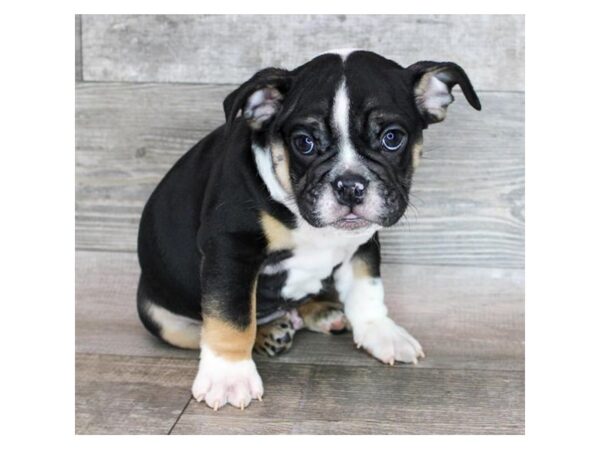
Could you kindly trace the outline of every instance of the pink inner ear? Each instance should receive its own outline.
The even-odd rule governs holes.
[[[433,74],[425,74],[415,89],[416,99],[417,105],[421,113],[425,114],[440,121],[445,118],[448,105],[451,104],[454,99],[447,85],[439,79]]]
[[[253,93],[248,99],[244,108],[244,117],[252,128],[258,129],[267,121],[271,118],[279,111],[283,97],[281,93],[276,88],[270,87],[266,87]]]

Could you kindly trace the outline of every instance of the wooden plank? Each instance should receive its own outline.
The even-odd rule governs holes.
[[[482,93],[483,112],[471,110],[459,94],[446,122],[431,127],[425,134],[425,157],[415,177],[411,198],[413,205],[398,226],[382,233],[383,261],[411,264],[468,265],[479,267],[523,268],[524,263],[524,194],[523,95],[512,93]],[[144,204],[151,191],[174,162],[197,141],[223,121],[222,100],[234,86],[79,83],[76,92],[76,244],[79,249],[135,251],[138,221]]]
[[[192,400],[173,429],[173,434],[437,434],[524,434],[524,381],[522,372],[505,371],[463,371],[428,369],[402,366],[356,367],[297,365],[266,363],[257,364],[265,386],[264,402],[253,402],[247,410],[241,411],[228,406],[217,413]]]
[[[163,357],[197,358],[198,352],[175,349],[160,342],[147,332],[139,320],[136,308],[136,294],[139,271],[136,256],[129,253],[76,252],[76,351],[82,353],[112,354]]]
[[[123,357],[77,354],[76,359],[76,399],[75,418],[77,434],[167,434],[190,399],[190,388],[196,368],[192,361],[176,359],[130,357]]]
[[[75,15],[75,81],[82,81],[83,77],[82,59],[81,40],[82,33],[81,28],[81,15]]]
[[[427,357],[419,365],[428,368],[523,370],[524,364],[524,275],[522,270],[399,265],[388,264],[383,266],[383,277],[386,290],[386,300],[391,316],[417,337],[424,347]],[[139,322],[135,306],[135,294],[139,272],[136,256],[130,253],[118,253],[78,251],[76,255],[76,351],[86,353],[170,357],[197,360],[197,352],[176,349],[160,342],[149,334]],[[378,367],[382,365],[353,345],[351,335],[330,336],[303,331],[296,336],[294,345],[290,352],[275,359],[282,363]],[[257,361],[268,361],[270,358],[257,356]]]
[[[443,370],[404,366],[348,367],[258,362],[258,368],[265,386],[264,402],[255,402],[244,411],[228,406],[216,412],[190,399],[189,390],[197,368],[197,361],[180,359],[78,354],[76,358],[76,434],[167,434],[174,424],[173,433],[180,434],[275,434],[283,433],[306,434],[479,434],[523,434],[524,410],[523,373],[511,371],[481,371]]]
[[[262,68],[270,66],[293,68],[322,52],[336,48],[363,48],[373,50],[406,66],[420,60],[455,61],[463,66],[479,90],[524,90],[524,15],[219,15],[84,15],[83,20],[83,50],[85,58],[84,79],[92,81],[141,81],[223,83],[240,83]]]

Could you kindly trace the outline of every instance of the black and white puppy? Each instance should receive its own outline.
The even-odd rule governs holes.
[[[412,175],[420,157],[424,128],[445,118],[448,105],[453,101],[452,88],[458,83],[470,105],[480,111],[480,102],[464,70],[454,63],[421,62],[405,67],[369,51],[343,51],[323,54],[292,71],[275,68],[261,70],[224,99],[226,123],[201,140],[176,163],[152,194],[142,214],[138,245],[141,274],[138,291],[138,312],[147,330],[174,346],[202,349],[199,368],[192,390],[195,398],[216,409],[228,403],[241,408],[263,395],[263,385],[252,358],[253,347],[272,355],[290,347],[295,329],[303,327],[328,333],[352,328],[355,343],[384,363],[415,362],[424,355],[418,341],[388,317],[380,271],[380,255],[377,230],[396,224],[407,208]]]

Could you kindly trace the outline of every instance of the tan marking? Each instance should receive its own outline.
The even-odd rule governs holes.
[[[291,230],[278,220],[274,218],[274,217],[263,211],[261,214],[261,222],[264,233],[268,243],[268,249],[272,251],[287,249],[291,249],[294,247],[294,243]]]
[[[245,329],[241,329],[228,322],[216,317],[205,316],[203,322],[201,330],[201,344],[207,346],[218,356],[228,360],[235,361],[251,359],[252,350],[256,337],[257,326],[256,323],[256,280],[252,288],[251,300],[250,323]]]
[[[359,258],[355,257],[352,261],[352,266],[354,278],[372,278],[373,276],[371,272],[369,267],[365,261]]]
[[[333,309],[342,309],[340,303],[332,301],[311,300],[305,303],[304,303],[297,308],[298,313],[306,323],[308,321],[314,321],[320,318],[320,315]]]
[[[343,305],[337,298],[327,299],[331,297],[325,296],[317,296],[312,300],[299,306],[297,309],[298,313],[303,320],[304,326],[302,327],[314,331],[329,334],[333,331],[339,331],[345,328],[349,328],[349,325],[343,313]],[[331,320],[334,316],[334,321]]]
[[[217,356],[234,361],[250,359],[252,350],[256,335],[256,324],[254,319],[246,329],[242,330],[227,322],[217,318],[207,316],[204,320],[201,333],[201,339],[202,345],[208,346]],[[252,317],[256,315],[253,312]]]
[[[283,188],[288,194],[292,194],[292,189],[289,171],[289,159],[288,154],[283,145],[284,144],[273,144],[271,147],[272,160],[273,164],[273,169],[278,180]]]
[[[306,303],[304,303],[297,308],[298,313],[303,320],[314,318],[318,315],[325,310],[329,310],[335,304],[332,302],[326,302],[311,300]]]
[[[422,154],[423,146],[423,140],[422,138],[418,140],[417,140],[413,146],[412,153],[413,160],[412,161],[413,169],[416,169],[419,165]]]

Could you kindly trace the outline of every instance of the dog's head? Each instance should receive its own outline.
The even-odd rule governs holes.
[[[420,156],[423,130],[430,124],[442,121],[453,98],[451,91],[457,83],[471,106],[480,111],[480,102],[467,76],[461,67],[453,63],[419,62],[406,68],[375,53],[364,51],[354,51],[347,54],[326,53],[291,71],[273,68],[261,70],[226,98],[224,104],[227,122],[231,124],[240,110],[249,127],[253,130],[252,139],[258,170],[274,198],[297,210],[308,223],[315,227],[333,226],[337,228],[354,230],[377,226],[391,226],[399,220],[407,207],[412,175]]]

